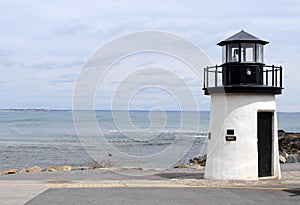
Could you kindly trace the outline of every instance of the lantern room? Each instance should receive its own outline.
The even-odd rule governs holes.
[[[242,30],[242,31],[227,39],[217,44],[217,45],[222,46],[222,53],[223,59],[222,57],[223,64],[226,63],[238,62],[241,63],[263,63],[263,46],[269,43],[266,41],[261,40],[246,32]]]
[[[238,33],[217,44],[222,47],[222,64],[218,66],[207,67],[204,71],[204,90],[206,95],[217,92],[228,93],[264,93],[281,94],[282,90],[282,68],[277,66],[264,64],[264,47],[268,42],[260,39],[242,30]]]

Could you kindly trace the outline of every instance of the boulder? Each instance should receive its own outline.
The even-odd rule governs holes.
[[[284,156],[280,155],[279,158],[279,162],[284,164],[285,162],[286,164],[286,158]]]
[[[296,157],[298,162],[300,162],[300,151],[298,149],[297,152],[294,153],[294,154]]]
[[[204,166],[202,166],[199,164],[195,164],[194,167],[195,169],[200,170],[204,169]]]
[[[194,158],[190,160],[189,159],[189,164],[192,165],[199,165],[204,167],[206,164],[206,160],[207,156],[206,155],[202,155],[204,156],[201,156]]]
[[[174,167],[175,169],[179,169],[188,168],[188,166],[184,164],[180,164]]]
[[[295,142],[295,148],[299,150],[300,150],[300,141],[296,141],[298,142]]]
[[[71,171],[72,170],[72,166],[60,166],[62,167],[57,167],[57,171],[63,172],[64,171]]]
[[[48,172],[57,172],[57,168],[53,166],[49,166],[47,169]]]
[[[297,162],[297,158],[294,154],[290,154],[287,159],[286,162],[287,163],[296,163]]]
[[[72,166],[63,166],[63,171],[71,171],[73,169]]]
[[[300,133],[287,132],[281,131],[282,132],[278,131],[278,139],[283,142],[283,143],[288,144],[292,142],[298,142],[300,138]]]
[[[25,168],[23,168],[18,172],[23,173],[27,172],[27,169]]]
[[[300,133],[286,132],[282,130],[279,130],[278,133],[278,137],[279,149],[280,155],[281,155],[287,159],[286,163],[294,163],[298,161],[300,161]],[[293,155],[294,156],[289,156],[289,155]],[[297,161],[295,159],[296,157]]]
[[[14,174],[18,173],[19,170],[17,169],[9,169],[11,170],[6,170],[2,172],[0,172],[0,174],[6,174],[4,175],[10,174]]]
[[[27,167],[26,172],[41,172],[42,170],[43,169],[37,166],[33,166],[35,167],[28,168]]]
[[[282,155],[283,157],[287,158],[288,156],[288,154],[284,151],[283,150]]]

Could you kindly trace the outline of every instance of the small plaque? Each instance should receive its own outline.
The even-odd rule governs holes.
[[[226,137],[226,141],[236,141],[236,136],[226,136],[225,139]]]

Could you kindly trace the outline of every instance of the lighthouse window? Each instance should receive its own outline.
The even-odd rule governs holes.
[[[256,47],[256,61],[262,63],[263,63],[263,45],[259,44],[257,44]]]
[[[240,56],[239,48],[239,44],[235,43],[231,44],[228,44],[227,47],[227,61],[230,62],[239,62]]]
[[[234,135],[234,129],[227,129],[227,135]]]
[[[255,44],[253,43],[242,43],[241,46],[241,58],[242,56],[241,61],[244,62],[253,62],[255,61],[254,56],[255,58]]]
[[[222,62],[225,63],[227,62],[226,55],[226,46],[225,44],[222,48]]]

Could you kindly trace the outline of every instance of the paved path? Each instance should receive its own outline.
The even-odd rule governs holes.
[[[141,204],[149,205],[158,204],[237,204],[299,204],[299,194],[300,190],[287,190],[283,191],[275,190],[234,189],[228,188],[229,189],[195,188],[183,188],[179,187],[175,188],[158,187],[160,188],[150,187],[142,187],[136,188],[132,187],[128,188],[119,188],[113,187],[115,188],[72,189],[50,189],[27,203],[29,205],[52,204],[80,205],[83,204],[120,204],[124,205]]]
[[[126,175],[120,175],[110,171],[82,172],[51,173],[29,174],[21,174],[10,176],[0,176],[0,204],[27,204],[31,205],[38,204],[142,204],[250,204],[299,204],[300,198],[300,170],[290,169],[282,173],[282,180],[261,180],[257,182],[233,181],[213,181],[203,180],[203,170],[182,170],[178,169],[147,176],[133,177]],[[127,173],[134,175],[144,173],[147,171],[132,170]]]

